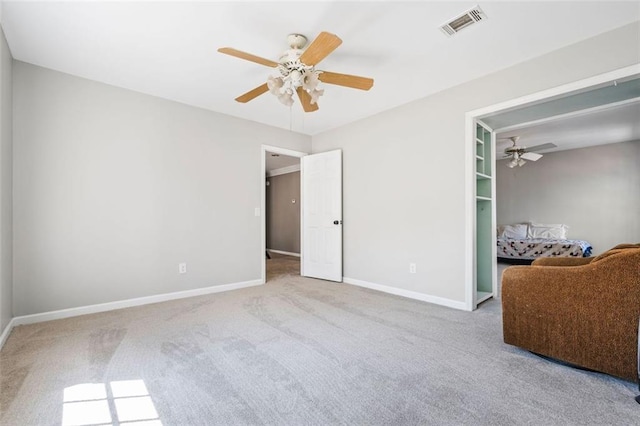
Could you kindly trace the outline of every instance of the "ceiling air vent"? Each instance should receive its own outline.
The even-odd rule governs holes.
[[[440,27],[443,32],[449,36],[453,35],[465,28],[471,25],[481,21],[487,19],[486,15],[478,5],[466,11],[462,14],[454,18]]]

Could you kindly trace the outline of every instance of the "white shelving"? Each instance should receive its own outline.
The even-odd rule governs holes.
[[[493,293],[491,292],[477,291],[476,303],[478,304],[483,302],[493,297]]]
[[[493,190],[492,155],[491,130],[477,122],[476,127],[476,260],[475,283],[475,306],[493,296],[493,239],[491,234],[494,204],[493,199]]]

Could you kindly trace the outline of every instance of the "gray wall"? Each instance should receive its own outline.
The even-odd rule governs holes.
[[[260,220],[252,212],[260,203],[260,143],[304,151],[311,149],[308,137],[51,71],[14,61],[14,187],[14,316],[255,279],[261,276]],[[314,153],[342,147],[344,176],[344,276],[459,301],[464,301],[465,180],[464,114],[468,111],[640,62],[640,24],[633,24],[349,125],[313,137]],[[177,275],[177,263],[188,262],[187,275]],[[408,274],[408,262],[417,263],[417,274]]]
[[[636,23],[582,42],[365,119],[313,137],[313,152],[319,152],[337,148],[343,148],[343,163],[344,273],[346,277],[399,288],[457,301],[465,301],[465,160],[465,113],[470,111],[640,62],[640,25]],[[417,263],[417,274],[409,274],[409,262]]]
[[[259,217],[254,217],[254,209],[260,206],[261,178],[261,143],[304,151],[310,150],[310,137],[110,86],[15,61],[14,71],[14,315],[22,315],[231,283],[260,279],[262,254]],[[187,262],[188,274],[177,274],[179,262]]]
[[[12,99],[12,57],[3,32],[0,30],[0,334],[4,330],[13,316],[12,302],[13,298],[13,276],[12,219],[12,200],[13,196],[12,185],[13,162],[12,153],[12,118],[13,114]]]
[[[595,254],[603,252],[617,244],[625,242],[640,242],[640,141],[634,141],[545,154],[543,158],[534,163],[510,169],[503,160],[497,163],[496,178],[497,222],[501,224],[531,221],[542,223],[562,223],[569,226],[568,237],[587,240],[592,244]]]
[[[294,172],[267,178],[270,184],[266,189],[267,221],[267,249],[286,251],[292,253],[300,253],[300,172]],[[296,200],[294,205],[291,200]]]

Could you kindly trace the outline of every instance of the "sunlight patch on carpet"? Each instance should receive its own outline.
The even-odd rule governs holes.
[[[62,426],[82,426],[97,425],[104,426],[116,424],[136,426],[162,426],[156,409],[143,380],[110,381],[108,388],[105,383],[84,383],[64,388],[63,403]]]

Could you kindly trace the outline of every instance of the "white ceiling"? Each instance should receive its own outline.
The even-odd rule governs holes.
[[[534,151],[542,153],[631,141],[640,141],[640,75],[633,75],[622,79],[608,82],[589,88],[580,90],[505,111],[491,114],[482,118],[483,122],[496,131],[497,139],[496,149],[499,160],[505,148],[511,146],[510,136],[519,136],[518,145],[530,147],[550,143],[558,146],[554,148]]]
[[[581,2],[478,2],[488,18],[450,38],[439,31],[438,26],[478,3],[465,1],[413,2],[211,2],[98,2],[88,1],[56,2],[4,1],[2,13],[2,26],[15,59],[140,92],[311,135],[363,118],[473,79],[640,19],[640,2],[585,1]],[[331,71],[373,77],[376,83],[369,92],[327,85],[318,112],[304,114],[297,102],[290,110],[267,93],[247,104],[234,102],[235,97],[263,83],[273,70],[260,65],[217,53],[217,48],[227,46],[275,60],[286,47],[286,34],[297,32],[313,39],[321,30],[336,33],[344,43],[317,68]]]
[[[497,159],[501,159],[505,148],[511,146],[512,142],[506,139],[512,136],[519,136],[518,146],[530,147],[553,142],[558,148],[535,151],[541,153],[552,152],[606,144],[633,141],[640,141],[640,98],[636,100],[602,109],[591,109],[565,117],[528,125],[511,130],[495,133],[498,139],[496,145],[496,153]]]
[[[278,169],[287,168],[293,166],[300,166],[300,158],[296,157],[270,153],[272,152],[268,152],[267,151],[265,159],[266,159],[265,170],[268,173]]]
[[[496,131],[516,127],[521,127],[523,123],[528,123],[540,121],[555,117],[569,115],[595,109],[600,110],[609,106],[640,99],[640,75],[633,75],[620,79],[607,82],[583,89],[534,102],[530,104],[482,116],[482,121]]]

